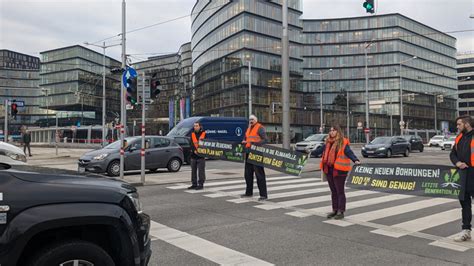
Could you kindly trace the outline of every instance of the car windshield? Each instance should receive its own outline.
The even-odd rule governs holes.
[[[376,138],[369,143],[371,144],[388,144],[390,143],[392,138],[390,137],[378,137]]]
[[[402,136],[403,138],[409,141],[412,137],[411,135],[406,135]]]
[[[104,149],[119,149],[120,147],[120,140],[119,140],[117,141],[116,141],[104,147]],[[132,138],[125,138],[125,140],[129,145],[130,143],[133,139],[134,138]]]
[[[175,136],[187,136],[188,133],[192,130],[194,123],[200,119],[199,117],[190,117],[192,118],[188,118],[182,121],[171,130],[167,135],[168,136],[174,137]]]
[[[316,135],[312,135],[306,138],[305,141],[323,141],[326,135],[320,134],[314,134]]]

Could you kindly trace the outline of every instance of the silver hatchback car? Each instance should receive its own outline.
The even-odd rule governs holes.
[[[152,171],[155,171],[160,168],[166,168],[171,172],[175,172],[179,171],[184,160],[183,151],[181,147],[171,138],[160,136],[145,136],[145,168]],[[118,176],[120,172],[120,141],[116,141],[103,148],[85,153],[78,161],[78,171],[81,173],[85,172],[102,173],[106,173],[111,176]],[[127,146],[125,150],[124,171],[141,170],[141,136],[136,137],[129,137],[125,139]]]

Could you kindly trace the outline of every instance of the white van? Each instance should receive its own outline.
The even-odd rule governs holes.
[[[0,163],[4,163],[12,165],[19,165],[26,164],[27,160],[24,152],[19,148],[13,145],[3,142],[0,141]]]

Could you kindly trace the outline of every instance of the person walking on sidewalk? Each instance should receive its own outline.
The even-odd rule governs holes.
[[[205,178],[206,180],[205,171],[205,158],[198,153],[199,141],[205,139],[206,133],[202,128],[201,124],[198,122],[194,122],[194,130],[191,135],[192,144],[191,147],[191,153],[190,157],[191,161],[191,179],[192,185],[188,189],[202,190],[204,186]]]
[[[462,116],[455,119],[459,133],[455,140],[455,144],[451,150],[450,157],[451,162],[458,168],[458,172],[460,176],[460,189],[459,198],[462,209],[462,230],[460,234],[454,238],[454,241],[459,242],[467,241],[471,239],[472,202],[471,198],[474,196],[474,153],[472,153],[472,149],[474,149],[474,138],[473,140],[474,131],[472,125],[474,122],[470,116]]]
[[[324,144],[311,153],[318,157],[322,155],[320,164],[320,168],[327,180],[331,191],[332,207],[333,211],[327,214],[327,218],[343,219],[346,208],[345,183],[347,176],[351,169],[351,160],[356,164],[360,164],[360,160],[356,156],[351,149],[349,145],[349,141],[344,135],[340,127],[335,124],[330,130],[327,138]]]
[[[254,115],[250,115],[249,120],[249,126],[247,129],[244,140],[241,142],[244,144],[247,151],[246,153],[245,170],[246,192],[241,197],[253,197],[253,187],[254,173],[255,173],[260,194],[259,201],[267,200],[268,198],[266,182],[266,177],[264,167],[252,164],[247,161],[248,157],[248,151],[252,144],[257,145],[264,145],[267,141],[267,137],[265,128],[259,123],[257,117]]]
[[[27,148],[28,150],[29,157],[32,157],[30,144],[31,142],[31,135],[30,133],[26,128],[22,136],[23,148],[23,149],[26,156],[26,152]]]

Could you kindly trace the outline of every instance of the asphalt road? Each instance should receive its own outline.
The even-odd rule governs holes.
[[[184,188],[189,184],[184,182],[140,187],[139,191],[145,211],[150,214],[154,223],[152,234],[154,240],[152,246],[154,252],[150,265],[207,265],[243,263],[249,265],[273,264],[278,265],[454,265],[458,264],[469,265],[474,261],[473,242],[457,244],[449,238],[460,231],[460,218],[459,203],[455,200],[444,200],[420,197],[406,197],[381,193],[363,193],[348,189],[348,209],[346,213],[350,225],[333,224],[324,217],[325,210],[330,211],[330,200],[326,184],[318,181],[319,172],[309,171],[297,179],[283,175],[273,175],[268,178],[269,201],[262,203],[255,199],[241,200],[238,195],[244,192],[242,178],[234,178],[208,181],[204,192],[191,193]],[[449,164],[448,152],[428,148],[422,153],[412,153],[409,157],[379,158],[362,158],[364,162],[404,164]],[[299,217],[298,213],[313,209],[312,215]],[[207,167],[226,164],[222,162],[213,161]],[[366,221],[367,215],[373,215],[378,219]],[[317,164],[319,159],[312,159],[309,163]],[[258,195],[256,188],[254,194]]]

